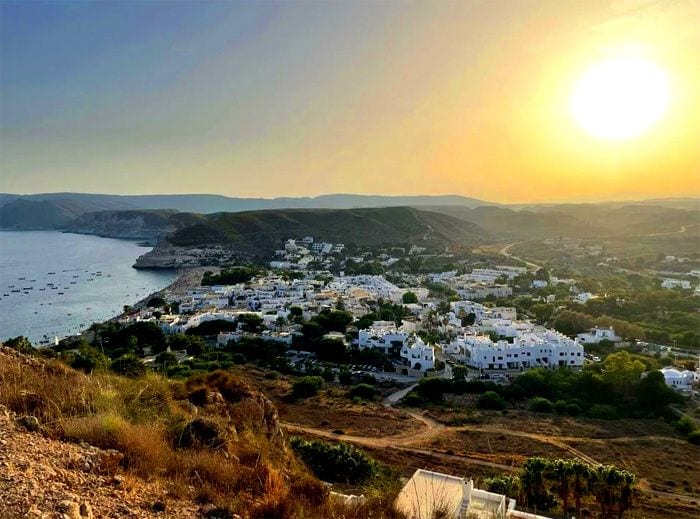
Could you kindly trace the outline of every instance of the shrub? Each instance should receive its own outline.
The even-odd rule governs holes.
[[[690,434],[696,427],[694,422],[690,417],[684,416],[674,423],[674,428],[680,435],[686,436]]]
[[[477,406],[481,409],[502,410],[506,408],[506,401],[499,394],[494,391],[487,391],[478,398]]]
[[[618,418],[618,414],[617,410],[614,406],[603,404],[594,404],[588,411],[588,416],[592,418],[601,419],[612,420]]]
[[[409,407],[419,407],[425,403],[425,400],[417,393],[412,391],[403,398],[401,402],[405,405]]]
[[[696,445],[700,445],[700,429],[696,429],[696,430],[690,432],[687,436],[688,441],[693,444]]]
[[[558,414],[565,414],[566,412],[566,408],[567,404],[565,400],[559,400],[554,403],[554,411]]]
[[[367,481],[378,474],[380,468],[377,462],[372,459],[363,452],[345,443],[329,443],[317,440],[309,441],[296,437],[291,439],[290,443],[294,451],[304,462],[321,480],[329,482],[340,482],[350,484],[357,484]]]
[[[582,411],[581,407],[578,404],[574,403],[568,403],[565,408],[566,412],[567,415],[574,416],[579,415]]]
[[[223,433],[218,423],[213,419],[205,417],[197,417],[185,425],[181,433],[177,439],[177,446],[187,448],[220,448],[226,443],[223,437]]]
[[[146,372],[146,368],[142,362],[133,354],[126,354],[112,361],[110,366],[111,370],[118,374],[129,377],[135,378],[141,376]]]
[[[366,400],[371,400],[375,397],[376,391],[374,387],[368,384],[363,383],[352,387],[348,393],[348,396],[352,398],[357,397]]]
[[[308,398],[316,395],[323,386],[324,382],[322,378],[318,376],[307,376],[301,378],[294,383],[292,389],[292,396],[296,398]]]
[[[544,413],[552,413],[554,409],[554,406],[551,401],[545,398],[539,397],[535,397],[529,401],[528,405],[528,409],[533,412]]]
[[[377,384],[377,380],[374,374],[368,373],[364,373],[361,378],[361,383],[366,384],[375,385]]]
[[[352,374],[348,371],[341,371],[338,376],[339,382],[340,384],[345,385],[351,385],[353,381],[353,379]]]

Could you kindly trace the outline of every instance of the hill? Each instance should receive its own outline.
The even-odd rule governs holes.
[[[224,245],[257,256],[268,255],[281,247],[285,239],[313,236],[315,240],[374,246],[408,244],[420,244],[435,249],[452,245],[463,246],[488,237],[486,233],[475,224],[467,224],[447,215],[405,207],[336,210],[330,209],[316,209],[304,210],[296,209],[214,214],[206,217],[206,221],[180,230],[168,237],[168,242],[176,246],[189,247],[208,245]]]
[[[291,452],[281,428],[275,406],[263,395],[229,373],[218,371],[180,383],[153,373],[129,379],[102,371],[88,375],[74,370],[57,361],[24,355],[0,345],[0,463],[3,467],[0,488],[3,506],[2,517],[57,517],[79,519],[98,517],[163,517],[260,519],[270,517],[349,517],[350,509],[330,499],[328,491]],[[376,514],[356,515],[352,517],[382,517],[379,509]]]
[[[345,209],[361,207],[452,205],[471,207],[490,204],[482,200],[454,195],[438,196],[385,196],[342,194],[334,194],[315,197],[242,198],[208,194],[156,195],[116,195],[73,193],[51,193],[27,195],[5,194],[0,193],[0,229],[63,229],[76,217],[87,212],[110,210],[173,210],[184,212],[209,214],[225,212],[297,208],[316,208]]]
[[[599,204],[567,204],[532,206],[518,210],[502,207],[486,207],[468,208],[451,206],[445,207],[432,207],[431,209],[464,221],[475,224],[489,232],[503,236],[521,239],[563,236],[568,237],[633,236],[644,236],[659,233],[670,233],[679,231],[683,226],[692,227],[700,224],[700,210],[643,204],[622,205],[615,203],[603,203]]]

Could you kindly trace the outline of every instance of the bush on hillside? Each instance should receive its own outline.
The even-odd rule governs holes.
[[[501,410],[505,409],[507,405],[506,401],[499,394],[494,391],[487,391],[481,395],[478,400],[477,405],[480,409]]]
[[[329,443],[318,440],[312,440],[308,441],[298,437],[294,437],[290,441],[293,450],[308,467],[323,481],[335,483],[357,484],[365,482],[379,474],[380,470],[379,464],[361,451],[344,443]]]
[[[617,410],[614,406],[603,404],[596,404],[591,406],[587,413],[590,418],[600,419],[611,420],[617,419],[619,416]]]
[[[700,445],[700,429],[696,429],[696,430],[690,432],[687,436],[688,441],[693,444],[696,445]]]
[[[319,376],[307,376],[301,378],[294,383],[292,387],[292,396],[295,398],[308,398],[316,395],[321,388],[323,387],[324,383],[323,379]]]
[[[371,400],[376,396],[376,391],[374,387],[368,384],[361,383],[351,388],[347,395],[351,398],[358,397],[364,400]]]
[[[554,406],[551,401],[545,398],[539,397],[535,397],[529,401],[528,406],[528,410],[533,412],[544,413],[552,413],[554,409]]]

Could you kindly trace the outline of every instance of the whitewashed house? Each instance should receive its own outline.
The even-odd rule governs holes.
[[[660,370],[664,377],[666,384],[674,389],[681,390],[690,390],[694,382],[698,376],[697,372],[686,370],[682,371],[672,367],[665,367]]]
[[[622,338],[616,335],[612,326],[608,328],[600,328],[596,327],[589,330],[589,332],[578,334],[577,337],[581,343],[588,344],[596,344],[603,340],[607,340],[613,342],[618,342],[622,340]]]
[[[414,370],[421,370],[423,371],[435,368],[435,357],[434,348],[424,343],[420,337],[413,335],[407,341],[401,348],[400,355],[405,361],[408,367]]]

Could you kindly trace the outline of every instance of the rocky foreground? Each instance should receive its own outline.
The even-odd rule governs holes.
[[[122,473],[119,467],[122,455],[117,451],[103,450],[86,445],[70,444],[44,437],[38,431],[39,424],[34,418],[16,416],[0,405],[0,501],[2,505],[0,516],[4,518],[70,519],[178,517],[201,517],[203,512],[198,505],[170,497],[168,490],[158,483],[149,483]]]

